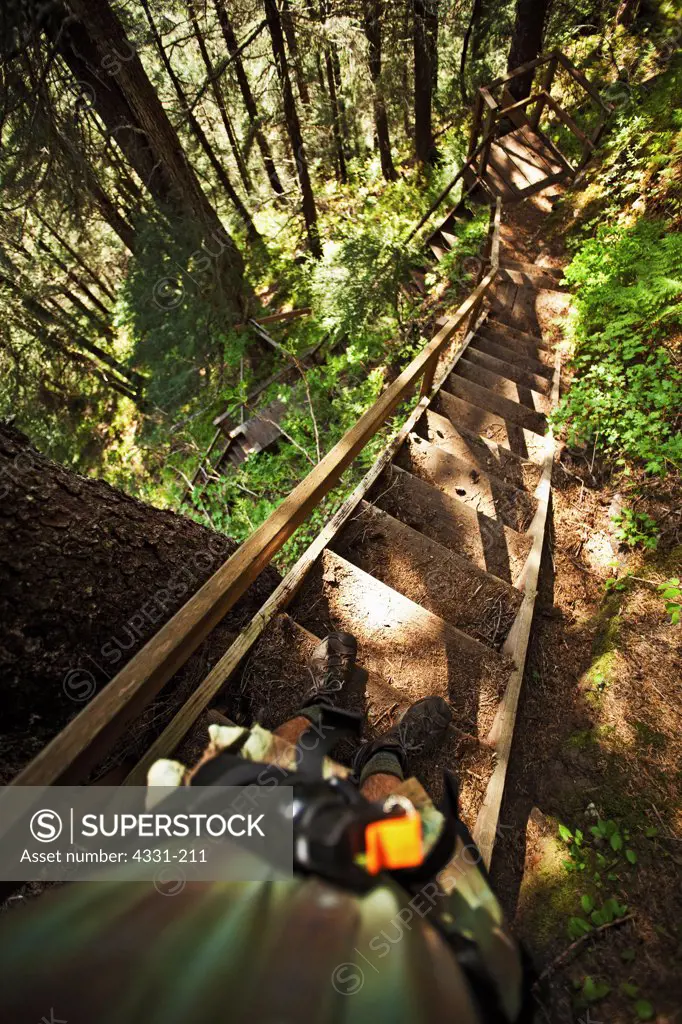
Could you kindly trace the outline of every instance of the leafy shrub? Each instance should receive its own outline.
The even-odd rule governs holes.
[[[572,327],[575,346],[573,365],[577,376],[555,415],[555,422],[568,428],[569,443],[593,442],[604,452],[643,461],[648,472],[664,475],[669,468],[682,466],[682,437],[674,426],[682,404],[682,376],[664,342],[682,323],[682,235],[665,233],[664,222],[643,220],[631,227],[603,226],[594,237],[583,242],[565,273],[568,281],[577,287],[577,311]]]
[[[659,592],[665,603],[665,608],[667,613],[670,617],[671,623],[676,625],[680,623],[682,615],[682,586],[679,578],[672,578],[658,586]]]
[[[656,530],[657,525],[654,519],[644,513],[639,513],[631,509],[625,509],[613,517],[613,522],[617,525],[616,537],[622,544],[632,547],[642,546],[649,550],[655,550],[658,545],[659,536]]]

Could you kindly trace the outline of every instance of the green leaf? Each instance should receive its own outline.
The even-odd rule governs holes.
[[[570,830],[564,825],[560,824],[558,829],[559,835],[564,842],[569,842],[573,840],[573,836]]]
[[[589,1002],[594,1002],[604,998],[611,991],[610,986],[606,983],[590,976],[586,976],[583,986],[582,993],[584,998]]]
[[[638,986],[630,982],[624,982],[620,984],[620,989],[624,995],[625,995],[629,998],[636,998],[638,994],[639,990]]]
[[[589,894],[584,894],[581,898],[581,905],[584,912],[589,914],[592,910],[595,904]]]
[[[629,863],[633,865],[637,863],[637,856],[636,852],[631,849],[625,849],[625,856]]]
[[[567,925],[569,936],[574,939],[577,939],[591,931],[591,925],[584,918],[578,917],[570,917]]]
[[[619,852],[623,845],[623,841],[620,833],[616,831],[610,837],[610,845],[615,852]]]
[[[639,1019],[639,1020],[646,1021],[652,1020],[655,1014],[652,1004],[646,1000],[638,1000],[635,1004],[635,1010]]]

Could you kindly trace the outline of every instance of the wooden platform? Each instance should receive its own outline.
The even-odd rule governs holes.
[[[502,136],[492,144],[484,179],[485,183],[493,194],[501,196],[505,201],[511,201],[537,193],[550,185],[564,180],[568,177],[570,170],[557,151],[543,136],[525,125]]]

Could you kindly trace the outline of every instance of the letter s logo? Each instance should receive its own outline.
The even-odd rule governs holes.
[[[41,842],[51,842],[57,839],[62,831],[63,825],[60,816],[55,811],[48,809],[44,809],[34,813],[30,821],[30,829],[31,833],[35,839]]]

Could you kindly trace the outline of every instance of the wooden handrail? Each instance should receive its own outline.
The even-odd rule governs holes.
[[[547,93],[545,93],[545,102],[556,114],[559,118],[580,141],[587,147],[591,149],[595,148],[594,144],[590,138],[583,132],[573,119],[556,100]]]
[[[522,109],[532,103],[534,103],[545,95],[544,91],[542,90],[533,94],[506,107],[499,109],[498,117],[503,117],[507,115],[511,112],[518,109]]]
[[[489,289],[498,272],[499,262],[492,262],[488,273],[431,340],[326,456],[311,471],[268,518],[130,661],[13,781],[12,785],[46,785],[79,782],[95,764],[102,760],[123,733],[128,723],[143,710],[250,586],[303,521],[338,482],[340,476],[406,397],[413,391],[420,378],[433,367],[450,340]],[[494,209],[494,230],[499,233],[501,203],[498,197]],[[491,255],[500,251],[494,239]]]
[[[610,115],[614,109],[613,105],[605,102],[602,98],[599,92],[579,70],[575,66],[571,60],[564,54],[558,50],[556,51],[556,58],[562,66],[601,107],[606,114]]]
[[[559,51],[551,51],[538,57],[519,66],[505,76],[500,77],[491,82],[489,88],[494,89],[507,83],[520,75],[525,74],[549,62]]]
[[[464,175],[468,169],[472,170],[476,173],[473,163],[484,147],[493,137],[494,131],[490,131],[481,141],[473,152],[469,154],[467,158],[455,176],[437,197],[419,221],[406,237],[402,241],[401,245],[405,246],[412,240],[431,217],[442,204],[457,183]]]

